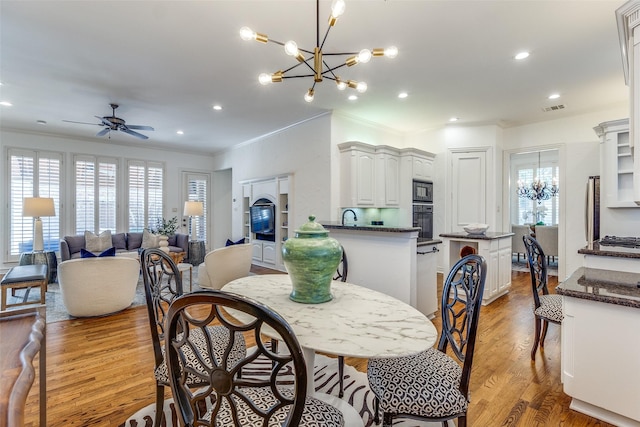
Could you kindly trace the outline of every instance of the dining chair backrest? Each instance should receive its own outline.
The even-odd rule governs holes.
[[[348,261],[345,249],[341,245],[342,253],[341,259],[337,268],[335,276],[334,274],[333,280],[338,280],[346,283],[348,272]]]
[[[558,225],[554,226],[535,226],[535,238],[538,243],[544,252],[546,256],[558,256]]]
[[[531,236],[524,236],[523,240],[526,251],[530,272],[535,309],[540,307],[540,295],[548,295],[549,293],[547,283],[548,279],[547,264],[547,258],[541,246],[537,240]]]
[[[449,345],[454,355],[463,365],[463,371],[460,383],[460,390],[466,396],[468,391],[479,317],[487,272],[485,259],[481,255],[471,254],[460,259],[451,269],[443,285],[441,308],[442,330],[438,345],[439,350],[445,353]]]
[[[529,225],[525,225],[511,224],[511,230],[514,234],[512,237],[512,242],[513,252],[518,253],[524,253],[523,246],[520,245],[524,236],[531,235],[532,231]]]
[[[165,343],[168,360],[170,384],[183,426],[203,425],[248,426],[248,418],[256,425],[298,426],[305,406],[307,383],[306,367],[301,348],[290,326],[281,316],[263,304],[245,297],[216,290],[207,290],[186,294],[174,300],[167,313],[167,337]],[[237,332],[255,337],[256,346],[248,349],[245,358],[232,360],[228,357],[232,350]],[[237,375],[241,370],[259,358],[270,362],[271,370],[268,376],[246,379]],[[270,328],[278,334],[289,351],[277,354],[269,350],[260,339],[264,328]],[[220,325],[228,329],[226,343],[222,343],[207,333],[207,326]],[[187,383],[188,375],[195,375],[211,385],[207,389]],[[277,376],[292,371],[293,385],[279,381]],[[200,362],[197,370],[192,369],[182,372],[188,360]],[[207,342],[202,346],[189,339],[190,335],[202,336]],[[264,410],[265,403],[273,410]],[[209,408],[205,412],[199,408]]]
[[[141,255],[141,266],[145,290],[145,295],[151,332],[156,367],[160,366],[164,359],[162,347],[165,338],[166,314],[169,306],[175,298],[183,294],[182,277],[178,268],[169,255],[160,249],[145,249]]]

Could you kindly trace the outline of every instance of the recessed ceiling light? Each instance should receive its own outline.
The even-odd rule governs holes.
[[[457,117],[453,117],[449,119],[449,122],[455,122],[459,120],[459,118]]]
[[[403,99],[408,97],[408,93],[406,92],[402,92],[398,94],[398,98]]]
[[[13,104],[7,101],[0,101],[0,105],[5,106],[9,106],[7,107],[13,106]]]
[[[36,123],[40,125],[45,125],[48,123],[44,120],[37,120]]]
[[[181,130],[178,130],[176,133],[179,135],[183,135],[185,133]]]
[[[560,96],[560,94],[555,93],[550,95],[549,94],[548,99],[552,100],[554,99],[558,99]]]
[[[521,52],[517,53],[514,58],[517,60],[521,60],[526,58],[529,57],[530,53],[525,51]]]
[[[222,110],[222,106],[218,105],[214,105],[213,108],[214,110],[218,111]]]
[[[350,95],[348,98],[348,100],[353,101],[357,100],[359,98],[355,95]]]

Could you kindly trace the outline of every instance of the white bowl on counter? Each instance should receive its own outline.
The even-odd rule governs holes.
[[[488,224],[476,223],[472,223],[474,224],[469,224],[463,227],[464,230],[469,234],[481,235],[485,233],[489,226]]]

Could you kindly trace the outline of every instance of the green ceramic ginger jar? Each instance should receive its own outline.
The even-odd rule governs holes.
[[[290,299],[297,302],[314,304],[330,301],[332,297],[330,290],[331,282],[342,255],[342,249],[340,244],[336,239],[328,237],[328,231],[320,224],[315,222],[315,216],[309,216],[309,221],[295,231],[295,237],[287,240],[282,247],[283,261],[292,281],[293,289],[290,295]]]

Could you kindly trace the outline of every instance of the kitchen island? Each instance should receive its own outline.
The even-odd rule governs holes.
[[[487,232],[483,234],[471,234],[464,232],[453,232],[440,234],[444,241],[443,249],[444,253],[445,271],[449,271],[460,258],[462,249],[468,246],[475,249],[476,253],[484,257],[487,264],[487,275],[482,304],[486,305],[509,292],[511,284],[512,240],[513,232]]]
[[[343,247],[348,258],[348,282],[356,284],[387,294],[417,308],[417,267],[418,227],[412,227],[352,225],[344,225],[334,222],[320,222],[329,232],[329,236],[338,240]],[[434,269],[434,278],[437,273]]]
[[[572,397],[570,408],[618,426],[640,427],[640,370],[638,366],[638,355],[640,351],[640,273],[635,273],[582,267],[575,271],[568,279],[557,286],[556,292],[563,296],[563,311],[561,355],[562,359],[562,380],[565,393]]]

